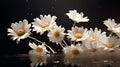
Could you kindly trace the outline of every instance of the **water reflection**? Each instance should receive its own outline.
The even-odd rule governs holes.
[[[68,56],[67,56],[63,53],[62,52],[58,53],[49,54],[48,56],[48,54],[40,55],[30,53],[32,52],[31,49],[28,55],[29,55],[29,58],[31,62],[31,67],[43,66],[47,66],[51,65],[49,66],[60,67],[69,67],[67,66],[74,67],[89,67],[87,66],[92,67],[119,67],[120,65],[120,56],[119,58],[120,54],[119,51],[116,50],[116,51],[110,53],[106,53],[106,54],[99,57],[96,56],[98,55],[94,56],[96,55],[92,55],[92,56],[88,54],[86,56],[86,53],[82,55],[78,58],[68,58]]]
[[[50,67],[48,66],[53,67],[89,67],[87,66],[92,67],[120,67],[120,51],[118,50],[117,50],[113,52],[107,53],[109,52],[104,52],[104,54],[98,57],[98,55],[94,54],[90,55],[90,53],[86,53],[82,54],[79,58],[68,58],[68,56],[67,56],[62,52],[55,53],[49,54],[37,54],[33,53],[33,50],[31,50],[27,53],[29,54],[23,54],[7,55],[5,57],[5,65],[3,66],[7,67],[5,66],[6,64],[13,67],[21,67],[22,64],[22,67]]]
[[[47,60],[47,54],[37,54],[33,53],[33,50],[30,50],[29,55],[30,58],[29,58],[31,61],[31,65],[30,63],[31,67],[34,67],[35,65],[35,67],[39,65],[42,66],[44,63],[46,66]]]

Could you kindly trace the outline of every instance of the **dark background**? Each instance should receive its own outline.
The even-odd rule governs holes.
[[[11,37],[7,36],[7,28],[10,28],[11,24],[12,23],[17,22],[21,20],[26,19],[30,22],[33,22],[33,18],[39,17],[40,14],[44,15],[47,14],[55,15],[58,17],[57,20],[56,19],[58,25],[61,25],[67,29],[70,29],[73,23],[65,14],[66,13],[70,10],[72,9],[76,9],[78,12],[82,12],[91,20],[87,23],[81,23],[77,25],[79,26],[83,26],[87,28],[93,28],[97,27],[103,30],[104,31],[106,31],[106,27],[103,25],[103,21],[109,18],[111,18],[115,19],[118,24],[120,21],[120,2],[118,2],[115,0],[1,0],[0,5],[1,9],[0,12],[0,43],[1,41],[0,48],[0,55],[5,58],[1,61],[5,66],[2,67],[7,67],[7,65],[14,67],[19,66],[25,67],[29,67],[29,63],[31,63],[27,60],[20,61],[20,59],[17,59],[13,57],[9,58],[8,56],[10,55],[21,54],[25,54],[29,52],[30,48],[27,43],[28,43],[28,40],[26,39],[21,42],[18,44],[16,44],[16,42],[9,38]],[[60,46],[53,45],[51,46],[54,50],[58,50],[59,49],[58,47]],[[44,38],[40,39],[43,41],[48,41],[48,39]],[[38,36],[37,34],[36,38]],[[50,42],[49,44],[51,44]]]

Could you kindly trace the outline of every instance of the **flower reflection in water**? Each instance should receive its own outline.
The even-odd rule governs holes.
[[[65,53],[61,53],[47,54],[42,54],[44,55],[40,54],[37,54],[33,53],[33,50],[30,50],[29,53],[29,58],[31,62],[31,67],[47,66],[63,67],[67,66],[68,67],[88,67],[86,66],[93,67],[119,67],[120,65],[119,66],[120,61],[118,60],[120,60],[119,56],[120,56],[119,50],[115,50],[114,52],[110,52],[106,51],[102,53],[105,53],[101,55],[102,54],[97,53],[89,52],[91,51],[87,52],[87,51],[84,53],[81,52],[79,56],[80,57],[72,57],[66,53],[65,55]],[[66,49],[68,50],[67,47]],[[96,52],[98,52],[97,50]]]
[[[31,62],[31,67],[35,67],[33,66],[37,67],[39,64],[40,66],[44,64],[46,65],[47,61],[47,54],[37,54],[33,53],[33,50],[31,50],[29,51],[29,55]]]
[[[46,60],[48,55],[46,54],[49,53],[44,45],[46,44],[44,43],[41,44],[43,45],[38,45],[38,46],[34,43],[29,43],[29,46],[34,50],[30,50],[28,54],[29,54],[30,58],[31,62],[32,60],[31,67],[35,67],[33,66],[37,67],[35,66],[39,65],[42,66],[40,65],[45,64],[46,66],[47,61]]]

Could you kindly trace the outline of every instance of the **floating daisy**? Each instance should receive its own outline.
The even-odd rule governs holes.
[[[83,50],[80,45],[80,44],[75,45],[74,47],[73,43],[70,47],[70,52],[71,58],[78,58],[83,51]]]
[[[64,62],[66,65],[71,64],[73,67],[73,65],[77,65],[80,66],[80,63],[83,59],[82,60],[83,56],[82,58],[84,51],[80,45],[80,44],[75,45],[71,44],[71,46],[64,47],[63,51],[65,55]]]
[[[32,52],[35,54],[44,54],[49,53],[47,50],[45,46],[45,43],[42,43],[42,45],[38,45],[38,46],[34,43],[29,43],[29,46],[34,50]]]
[[[30,34],[31,29],[30,28],[31,25],[27,23],[29,22],[25,19],[23,21],[19,21],[19,23],[15,22],[17,23],[12,23],[11,26],[11,28],[8,28],[8,33],[9,31],[8,35],[12,36],[13,41],[14,40],[18,40],[17,41],[18,44],[20,40],[28,37]]]
[[[71,45],[63,48],[63,50],[64,54],[68,57],[66,58],[79,58],[82,52],[84,51],[80,45],[80,44],[75,45],[71,44]]]
[[[36,32],[41,34],[41,35],[46,31],[47,31],[56,24],[55,20],[58,18],[55,16],[51,16],[50,14],[48,15],[43,15],[45,16],[41,15],[40,14],[40,18],[35,18],[33,24],[32,22],[33,26],[32,24],[33,30],[33,31],[37,31]]]
[[[47,44],[43,43],[41,45],[37,45],[34,43],[30,43],[29,41],[29,46],[33,49],[29,51],[29,55],[31,62],[31,67],[37,67],[39,64],[40,66],[44,64],[45,66],[47,62],[47,57],[51,56],[49,54],[50,52],[46,49],[45,45]]]
[[[76,27],[72,27],[72,30],[68,30],[68,33],[67,34],[69,39],[71,39],[71,41],[81,41],[87,39],[89,37],[87,29],[82,28],[84,27],[80,27],[74,26]]]
[[[82,22],[88,22],[89,21],[88,17],[82,17],[84,16],[83,12],[79,13],[75,10],[70,10],[68,14],[67,12],[66,14],[69,18],[70,19],[77,23]]]
[[[119,39],[115,36],[110,36],[110,38],[109,38],[107,43],[105,44],[104,45],[104,49],[109,51],[113,51],[115,48],[120,46],[120,39]]]
[[[65,29],[60,26],[56,26],[58,25],[54,26],[51,30],[50,28],[50,32],[48,34],[49,40],[52,42],[54,42],[58,44],[58,43],[62,43],[60,42],[64,39],[65,33],[64,34]]]

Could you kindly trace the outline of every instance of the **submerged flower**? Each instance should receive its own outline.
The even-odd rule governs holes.
[[[109,28],[107,29],[113,32],[116,33],[120,32],[120,24],[115,23],[115,20],[113,19],[109,19],[104,21],[104,25],[105,25]]]
[[[32,25],[28,24],[28,22],[25,18],[23,21],[19,21],[19,23],[15,22],[17,23],[12,23],[11,26],[11,28],[8,28],[8,33],[9,31],[8,35],[12,36],[12,39],[15,40],[17,39],[17,43],[19,43],[20,40],[26,38],[30,35],[30,29],[31,31],[30,26]]]
[[[72,27],[72,30],[68,30],[68,33],[67,34],[69,39],[70,37],[71,41],[81,41],[87,39],[89,37],[87,29],[82,28],[84,27],[80,27],[74,26],[76,27]]]
[[[77,23],[82,22],[88,22],[89,21],[88,17],[82,17],[84,16],[83,12],[79,13],[75,10],[70,10],[68,14],[67,12],[66,14],[69,18]]]
[[[51,28],[50,31],[48,34],[49,40],[52,42],[54,42],[58,44],[58,43],[62,43],[60,42],[64,39],[65,33],[64,34],[65,29],[60,26],[54,26],[52,30]]]
[[[33,24],[32,28],[33,26],[33,31],[37,31],[36,32],[41,34],[41,36],[44,32],[49,30],[50,28],[51,30],[51,26],[52,27],[56,24],[55,20],[58,18],[55,16],[51,16],[50,14],[48,15],[43,15],[45,16],[41,15],[40,14],[40,18],[35,18],[33,23],[31,24]]]

